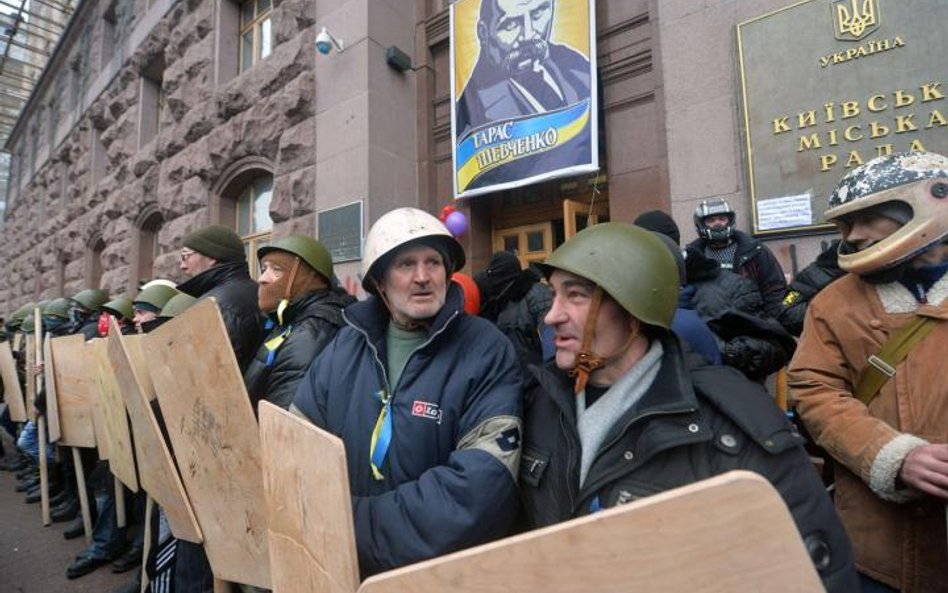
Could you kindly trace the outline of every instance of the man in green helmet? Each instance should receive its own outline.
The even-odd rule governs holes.
[[[345,323],[341,310],[356,300],[340,289],[332,287],[333,268],[330,254],[322,244],[308,236],[292,235],[277,240],[257,250],[261,273],[258,283],[258,304],[266,319],[264,326],[265,337],[243,377],[255,411],[260,400],[266,400],[287,409],[292,402],[297,386],[312,362]]]
[[[786,502],[823,583],[829,592],[859,591],[848,539],[829,499],[797,436],[761,385],[752,382],[733,368],[709,365],[700,355],[684,354],[676,336],[669,329],[677,304],[679,278],[676,264],[669,250],[649,231],[622,223],[606,223],[587,228],[558,248],[542,267],[553,290],[553,305],[543,321],[554,330],[555,360],[541,367],[531,367],[534,381],[527,391],[523,455],[520,468],[520,487],[526,518],[535,528],[552,524],[738,469],[754,471],[770,481]]]
[[[133,311],[134,315],[132,321],[137,332],[146,333],[161,323],[155,323],[162,309],[170,299],[177,295],[181,294],[172,283],[166,283],[159,280],[146,284],[132,302]]]
[[[98,336],[98,322],[102,306],[110,300],[107,291],[97,289],[84,289],[69,299],[72,306],[70,310],[70,333],[81,333],[87,341]]]

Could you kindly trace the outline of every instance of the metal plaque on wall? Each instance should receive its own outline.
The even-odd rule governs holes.
[[[843,175],[871,159],[888,153],[925,150],[948,154],[948,39],[942,28],[948,16],[946,0],[806,0],[738,24],[737,33],[749,191],[753,212],[754,233],[761,236],[811,232],[829,228],[823,216],[832,190]]]
[[[362,255],[362,202],[358,201],[339,207],[318,211],[317,235],[318,239],[327,249],[330,253],[333,263],[337,263],[361,259]]]

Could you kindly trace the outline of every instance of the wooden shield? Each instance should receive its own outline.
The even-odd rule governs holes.
[[[226,330],[215,302],[207,298],[146,336],[152,380],[186,490],[204,537],[204,546],[215,576],[223,580],[269,588],[270,583],[259,431]]]
[[[163,437],[150,402],[154,399],[154,390],[142,349],[144,336],[136,335],[127,336],[115,335],[109,339],[108,348],[109,358],[131,419],[140,486],[163,508],[174,537],[195,543],[201,543],[203,538],[195,516],[167,444]]]
[[[134,493],[139,489],[130,428],[124,400],[109,355],[109,344],[121,331],[117,323],[112,318],[109,331],[110,337],[97,341],[95,351],[99,372],[100,400],[108,442],[110,469],[113,474]]]
[[[371,577],[364,582],[359,592],[448,591],[458,593],[493,591],[541,591],[545,593],[655,591],[665,593],[730,593],[735,591],[800,592],[824,591],[787,508],[774,488],[760,476],[744,471],[730,473],[588,516]]]
[[[44,340],[44,376],[46,395],[46,410],[48,437],[50,442],[58,442],[61,436],[55,378],[54,373],[54,361],[51,348],[51,338],[48,334]]]
[[[54,363],[53,368],[57,399],[57,405],[61,435],[58,441],[60,445],[74,447],[96,447],[96,442],[93,421],[93,404],[97,397],[97,383],[95,365],[90,363],[92,356],[92,346],[86,344],[82,334],[52,338],[50,345]]]
[[[306,421],[266,401],[259,403],[260,429],[269,540],[272,587],[275,593],[308,593],[314,591],[326,593],[353,593],[360,585],[344,446],[341,440]]]
[[[10,417],[13,422],[26,422],[27,418],[26,409],[24,404],[23,393],[20,385],[12,352],[10,343],[9,341],[0,342],[0,375],[2,379],[4,387],[4,397],[10,411]]]

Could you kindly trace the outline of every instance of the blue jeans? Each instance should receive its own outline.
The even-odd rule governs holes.
[[[39,443],[37,425],[32,421],[28,421],[25,425],[19,436],[17,443],[17,447],[25,454],[29,456],[35,464],[39,462]],[[47,443],[47,460],[54,460],[53,447]]]
[[[100,558],[111,558],[122,552],[125,547],[125,529],[117,526],[114,478],[110,471],[107,462],[100,462],[92,472],[91,478],[97,515],[92,534],[92,543],[84,555]]]

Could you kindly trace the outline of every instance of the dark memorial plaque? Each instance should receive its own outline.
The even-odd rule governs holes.
[[[896,0],[806,0],[737,25],[749,191],[753,212],[754,234],[763,235],[812,232],[828,228],[824,216],[830,193],[843,175],[871,159],[888,153],[925,150],[948,154],[948,69],[945,65],[948,41],[942,29],[948,14],[948,4],[943,0],[917,0],[907,3]]]
[[[318,211],[317,238],[327,249],[330,253],[333,263],[345,262],[361,259],[362,233],[362,202],[360,201],[335,208]]]

